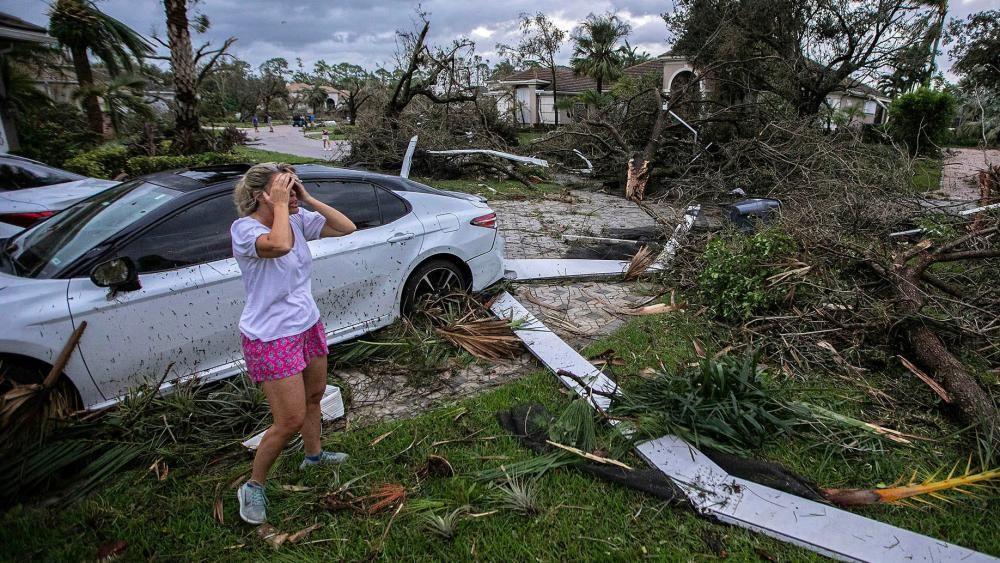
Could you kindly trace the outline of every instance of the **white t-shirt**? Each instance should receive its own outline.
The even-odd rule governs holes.
[[[289,218],[294,240],[292,250],[283,256],[276,258],[263,258],[258,256],[255,245],[258,237],[269,233],[270,229],[252,217],[241,217],[231,225],[232,251],[241,271],[246,293],[246,302],[239,323],[239,330],[250,339],[269,341],[303,332],[319,321],[320,314],[311,291],[312,258],[307,241],[320,238],[325,219],[320,213],[300,209]]]

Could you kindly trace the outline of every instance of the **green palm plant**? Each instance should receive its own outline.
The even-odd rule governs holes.
[[[132,114],[149,119],[153,118],[153,113],[144,96],[146,80],[139,76],[130,74],[125,74],[114,77],[108,82],[87,87],[81,87],[73,96],[77,98],[85,98],[89,96],[99,97],[103,101],[113,129],[117,133],[122,133],[124,120],[127,115]]]
[[[154,52],[152,43],[120,21],[100,11],[92,0],[55,0],[50,6],[49,14],[50,18],[49,32],[70,52],[90,128],[97,134],[103,134],[103,120],[97,94],[94,90],[95,80],[90,58],[91,53],[103,62],[112,77],[131,72],[137,67],[137,63]]]
[[[308,89],[305,94],[305,103],[311,108],[314,115],[318,115],[320,108],[325,109],[327,98],[327,92],[322,86],[317,84]]]
[[[574,50],[570,61],[575,73],[595,78],[597,94],[601,94],[603,84],[617,79],[621,76],[624,63],[623,53],[617,46],[618,41],[626,37],[631,31],[630,26],[613,14],[598,16],[590,14],[573,33]]]

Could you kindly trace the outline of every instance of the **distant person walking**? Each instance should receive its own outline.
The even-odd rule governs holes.
[[[266,116],[266,124],[267,124],[269,128],[269,132],[274,132],[274,129],[272,123],[271,117],[268,113]]]
[[[321,137],[323,145],[323,150],[329,150],[329,133],[327,129],[323,129]]]
[[[247,299],[239,323],[247,374],[255,383],[260,384],[267,398],[273,420],[260,442],[253,460],[251,478],[238,489],[239,514],[242,519],[252,525],[266,522],[266,497],[264,483],[272,465],[294,435],[300,432],[306,455],[299,469],[319,464],[337,464],[347,460],[347,454],[325,451],[321,447],[321,400],[327,384],[327,353],[326,332],[311,290],[312,258],[307,241],[349,235],[357,229],[354,223],[342,213],[312,197],[288,164],[264,163],[251,167],[235,187],[233,197],[240,217],[231,226],[232,251],[242,274]],[[299,202],[308,204],[315,212],[299,208]]]
[[[258,133],[259,131],[258,127],[259,123],[258,117],[254,114],[252,117],[252,123],[255,133]]]

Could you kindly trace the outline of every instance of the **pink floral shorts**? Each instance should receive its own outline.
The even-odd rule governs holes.
[[[286,378],[302,371],[313,357],[328,355],[324,324],[318,320],[315,325],[300,334],[284,337],[271,341],[263,341],[249,338],[241,333],[243,351],[248,373],[251,379],[256,383]]]

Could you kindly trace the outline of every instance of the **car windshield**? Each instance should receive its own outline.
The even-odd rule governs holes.
[[[62,170],[31,162],[3,158],[0,162],[0,192],[47,186],[85,179],[81,176]]]
[[[27,277],[48,278],[55,276],[65,267],[101,243],[164,204],[179,196],[181,192],[140,180],[136,180],[118,185],[74,205],[33,227],[11,241],[6,253],[17,274]]]

